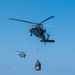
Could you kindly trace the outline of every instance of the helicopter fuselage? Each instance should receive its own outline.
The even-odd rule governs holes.
[[[21,54],[17,54],[21,57],[24,57],[25,59],[25,55],[26,56],[24,52],[19,53]]]
[[[45,36],[46,29],[45,29],[40,25],[36,24],[38,25],[33,25],[29,28],[31,29],[29,30],[31,34],[33,34],[37,37],[41,38],[42,39],[46,39]]]

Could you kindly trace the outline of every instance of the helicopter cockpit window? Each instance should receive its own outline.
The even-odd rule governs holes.
[[[31,29],[36,27],[34,26],[33,24],[30,28]]]

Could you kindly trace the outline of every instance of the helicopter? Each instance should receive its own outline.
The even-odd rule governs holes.
[[[55,42],[55,40],[49,40],[50,34],[47,33],[45,28],[43,27],[43,23],[52,18],[54,18],[54,16],[51,16],[42,21],[38,23],[28,21],[24,20],[17,19],[13,18],[9,18],[9,20],[13,20],[17,21],[24,22],[31,24],[34,24],[32,25],[31,26],[29,30],[30,32],[30,36],[34,35],[33,34],[37,37],[41,39],[40,41],[43,42],[45,42],[46,45],[46,42]]]
[[[24,59],[26,55],[25,52],[21,51],[14,50],[12,51],[19,52],[19,54],[17,54],[21,57],[19,58],[23,57]]]

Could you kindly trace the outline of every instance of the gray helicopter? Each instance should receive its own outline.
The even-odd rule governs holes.
[[[21,51],[14,50],[12,51],[19,52],[19,54],[18,54],[20,57],[21,59],[23,57],[24,59],[26,55],[25,52]]]
[[[29,30],[31,34],[30,33],[31,37],[33,33],[36,37],[41,38],[41,40],[39,41],[44,42],[45,42],[46,45],[46,42],[55,42],[55,40],[49,40],[50,34],[47,33],[45,28],[43,28],[43,23],[52,18],[54,18],[54,16],[53,16],[46,18],[46,19],[38,23],[27,21],[18,19],[10,18],[9,19],[9,20],[13,20],[23,22],[29,23],[34,25],[31,25],[30,29]]]

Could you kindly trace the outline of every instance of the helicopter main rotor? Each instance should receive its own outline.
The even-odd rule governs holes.
[[[25,52],[23,51],[13,50],[11,51],[20,52]]]
[[[13,18],[9,18],[9,20],[13,20],[17,21],[24,22],[32,24],[34,24],[43,25],[41,24],[48,20],[54,17],[55,16],[50,16],[52,17],[49,17],[39,23],[32,22],[24,20],[17,19]]]
[[[52,17],[49,17],[41,22],[41,24],[50,19],[54,17],[55,16],[50,16]]]

